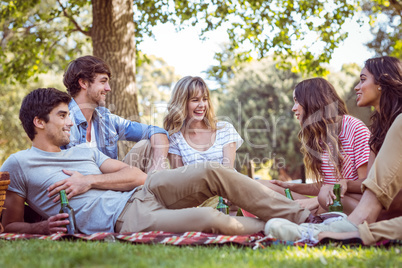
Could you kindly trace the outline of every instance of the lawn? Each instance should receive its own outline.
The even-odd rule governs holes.
[[[244,267],[324,267],[402,267],[402,246],[392,247],[388,249],[371,247],[367,248],[339,246],[329,246],[310,248],[287,246],[274,246],[263,249],[253,250],[249,248],[241,248],[233,246],[187,247],[182,247],[158,245],[137,245],[120,242],[111,243],[105,242],[80,242],[31,240],[9,241],[0,240],[0,267],[8,268],[19,267],[130,267]]]

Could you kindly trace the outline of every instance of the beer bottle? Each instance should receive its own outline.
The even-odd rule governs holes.
[[[224,213],[225,214],[229,214],[229,208],[224,202],[222,197],[220,196],[219,195],[219,199],[216,209]]]
[[[244,216],[242,211],[241,208],[238,208],[236,216]]]
[[[340,184],[335,184],[333,189],[334,195],[335,193],[336,198],[333,202],[333,204],[328,207],[329,212],[343,212],[343,206],[341,202],[340,192],[341,194]]]
[[[293,200],[294,200],[292,196],[291,192],[289,188],[286,188],[285,190],[285,194],[288,199]]]
[[[67,228],[67,234],[73,235],[77,230],[76,229],[76,224],[74,212],[73,208],[69,205],[65,190],[61,190],[60,193],[61,206],[60,213],[68,213],[69,217],[68,215],[69,225],[68,223],[65,227]]]

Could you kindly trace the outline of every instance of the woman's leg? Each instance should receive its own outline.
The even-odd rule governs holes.
[[[402,188],[402,113],[395,120],[388,132],[381,148],[370,170],[367,178],[363,183],[362,188],[365,189],[361,200],[356,208],[348,218],[351,222],[357,225],[367,221],[368,223],[372,223],[376,221],[383,208],[388,209],[390,206],[393,200],[398,194]]]
[[[402,228],[399,227],[402,226],[402,217],[398,217],[390,220],[381,221],[369,224],[366,221],[358,226],[358,231],[352,232],[339,233],[331,232],[322,232],[318,235],[318,239],[329,238],[341,240],[345,239],[356,238],[361,238],[365,245],[371,245],[379,241],[388,239],[393,240],[398,239],[402,239]]]

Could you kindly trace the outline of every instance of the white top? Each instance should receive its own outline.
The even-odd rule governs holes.
[[[95,133],[93,121],[91,123],[91,141],[88,141],[87,139],[86,143],[89,148],[97,148],[96,138],[95,137]]]
[[[169,153],[178,155],[182,157],[182,161],[184,165],[188,165],[198,163],[209,161],[222,163],[223,157],[223,147],[228,144],[235,142],[236,144],[236,150],[243,144],[243,140],[237,132],[233,125],[227,122],[223,121],[219,121],[217,124],[216,138],[214,143],[208,150],[204,151],[200,151],[193,148],[188,144],[180,131],[169,136],[170,145],[169,149]]]

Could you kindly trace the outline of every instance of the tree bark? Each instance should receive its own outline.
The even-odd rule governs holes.
[[[133,0],[92,0],[93,16],[93,24],[91,33],[93,45],[93,54],[105,60],[110,66],[112,73],[112,78],[110,82],[111,90],[107,98],[107,106],[111,112],[128,119],[139,121],[138,110],[136,82],[135,74],[136,70],[135,25],[133,19]]]
[[[136,58],[135,35],[135,26],[133,18],[133,0],[92,0],[93,16],[93,24],[91,32],[93,47],[93,55],[101,58],[109,64],[112,74],[112,78],[110,81],[111,91],[108,95],[106,104],[111,112],[129,120],[140,121],[138,109],[138,105],[136,83]],[[133,142],[122,141],[118,143],[118,158],[122,160],[132,146]]]

